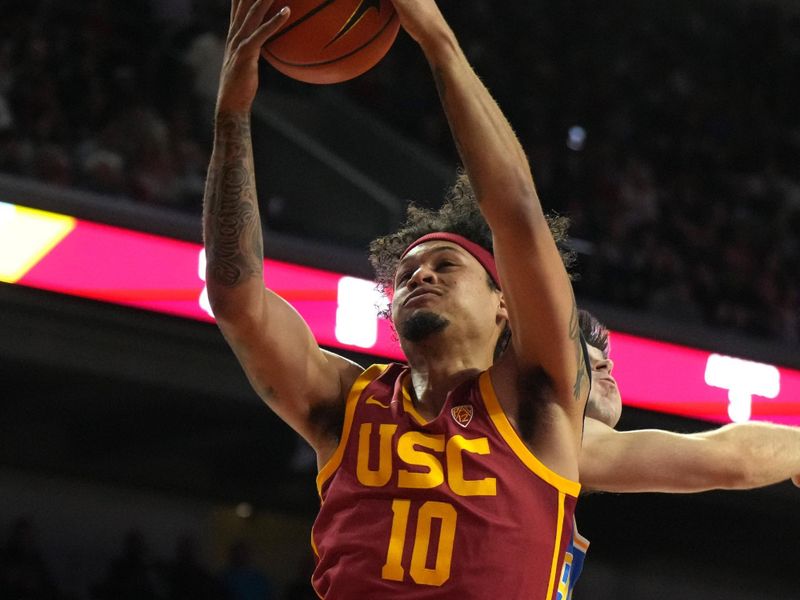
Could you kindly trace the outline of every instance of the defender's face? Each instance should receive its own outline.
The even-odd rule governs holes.
[[[621,416],[622,404],[620,393],[615,380],[611,375],[614,364],[612,360],[604,357],[601,350],[589,345],[588,350],[592,373],[592,385],[586,411],[586,416],[600,421],[611,427],[615,427]]]
[[[492,332],[505,315],[505,309],[501,307],[501,293],[489,287],[486,271],[474,257],[458,245],[445,241],[433,240],[421,244],[412,249],[401,261],[396,272],[392,302],[392,318],[402,342],[417,341],[403,334],[413,322],[437,317],[447,322],[446,329],[468,332],[475,328],[480,331]]]

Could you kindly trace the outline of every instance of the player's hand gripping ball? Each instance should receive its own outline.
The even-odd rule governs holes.
[[[265,44],[261,52],[263,57],[278,70],[288,76],[309,83],[328,84],[346,81],[364,73],[382,59],[396,38],[400,24],[391,0],[277,0],[264,18],[268,20],[284,6],[288,5],[291,10],[290,16],[285,26]]]

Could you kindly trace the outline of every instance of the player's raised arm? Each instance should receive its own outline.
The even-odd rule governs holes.
[[[257,392],[273,410],[302,435],[319,451],[326,452],[331,445],[331,434],[337,435],[336,425],[316,416],[335,414],[350,384],[360,370],[356,365],[320,349],[304,321],[284,300],[265,288],[263,274],[263,240],[256,192],[249,113],[257,91],[259,52],[265,41],[279,29],[288,16],[288,8],[265,23],[263,18],[272,1],[233,0],[215,119],[215,138],[205,191],[203,217],[207,267],[207,285],[210,302],[218,323]]]
[[[750,489],[773,484],[795,477],[800,473],[800,428],[758,423],[731,424],[712,431],[693,434],[679,434],[656,430],[646,430],[619,432],[593,419],[587,419],[580,463],[580,478],[584,489],[614,492],[660,492],[681,493],[698,492],[716,489]]]
[[[432,0],[393,0],[405,29],[419,43],[431,66],[454,138],[484,215],[493,232],[495,253],[505,300],[509,309],[513,348],[521,368],[541,367],[550,379],[558,400],[567,410],[578,428],[588,388],[588,377],[580,347],[577,314],[570,281],[540,205],[527,159],[511,127],[494,100],[468,63],[452,32]]]

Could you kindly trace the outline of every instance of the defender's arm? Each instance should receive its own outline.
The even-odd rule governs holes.
[[[683,493],[698,492],[716,489],[749,489],[765,486],[796,477],[800,471],[800,429],[762,423],[752,423],[727,425],[716,430],[694,434],[679,434],[657,430],[619,432],[593,419],[587,418],[580,462],[580,480],[585,489],[614,492],[660,492]]]

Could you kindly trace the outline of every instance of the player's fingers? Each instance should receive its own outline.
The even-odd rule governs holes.
[[[229,25],[229,33],[237,30],[240,28],[241,22],[240,24],[241,12],[242,0],[231,0],[231,9]]]
[[[264,17],[274,3],[274,0],[257,0],[253,5],[247,15],[247,22],[252,24],[256,29],[263,24]]]
[[[290,10],[288,6],[284,6],[281,10],[277,12],[274,16],[255,30],[251,36],[242,43],[250,46],[260,48],[265,44],[267,40],[281,29],[290,16]]]
[[[254,28],[260,24],[264,13],[261,14],[261,18],[256,21],[253,17],[254,12],[259,11],[264,4],[267,4],[266,11],[274,0],[233,0],[235,7],[231,7],[233,11],[229,36],[240,40],[250,34]]]
[[[800,474],[797,475],[796,475],[792,478],[792,482],[793,482],[795,486],[800,487]]]
[[[240,7],[240,13],[244,13],[240,20],[239,26],[233,36],[233,41],[234,45],[247,45],[252,35],[262,24],[264,16],[275,0],[255,0],[254,2],[248,1]]]

